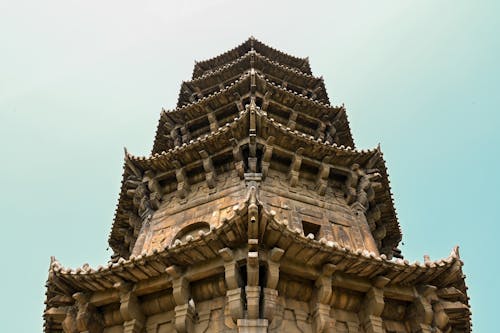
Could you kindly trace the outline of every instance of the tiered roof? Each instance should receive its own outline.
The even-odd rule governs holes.
[[[317,165],[327,156],[333,155],[333,167],[348,169],[354,163],[380,169],[383,177],[383,187],[376,190],[376,199],[382,209],[381,217],[387,231],[383,252],[391,254],[402,238],[393,202],[386,168],[379,148],[369,151],[356,151],[344,106],[330,107],[323,81],[312,76],[307,58],[300,59],[273,49],[252,37],[234,49],[212,59],[196,63],[192,81],[183,83],[177,109],[170,111],[162,111],[160,118],[151,157],[136,157],[127,153],[128,167],[125,163],[121,193],[109,242],[112,248],[122,256],[127,257],[131,253],[123,248],[124,238],[135,237],[129,222],[130,212],[134,210],[131,197],[127,195],[127,178],[134,174],[136,167],[141,174],[150,169],[172,183],[171,190],[176,191],[175,171],[180,165],[203,174],[203,157],[198,153],[201,149],[224,161],[232,158],[227,143],[232,140],[243,142],[249,137],[248,106],[252,98],[256,105],[261,126],[256,135],[262,144],[271,136],[278,138],[275,145],[280,145],[282,150],[292,153],[300,146],[307,147],[303,155]],[[314,95],[308,96],[296,91],[302,89],[307,90],[316,89]],[[187,102],[193,91],[198,91],[198,98]],[[300,89],[290,89],[288,82]],[[332,125],[334,136],[328,134]]]
[[[277,62],[286,66],[294,68],[306,74],[312,74],[308,58],[300,58],[290,55],[266,45],[251,36],[248,40],[236,47],[220,55],[213,58],[195,63],[192,78],[194,79],[203,75],[210,71],[214,71],[227,64],[239,58],[245,54],[253,50],[269,58],[273,59]]]
[[[76,293],[86,294],[86,302],[104,313],[119,313],[123,298],[117,286],[133,284],[133,294],[140,298],[145,316],[172,310],[177,304],[171,287],[180,269],[190,282],[207,278],[218,287],[192,287],[191,293],[195,302],[206,299],[208,289],[212,298],[226,295],[227,290],[223,277],[227,264],[227,249],[233,249],[234,260],[242,266],[249,258],[249,251],[255,251],[259,257],[269,261],[270,249],[282,251],[280,271],[284,278],[275,287],[282,296],[305,302],[311,302],[314,286],[307,281],[320,281],[325,266],[334,267],[332,286],[337,291],[328,301],[329,305],[343,311],[360,311],[363,294],[376,287],[382,289],[389,308],[399,302],[408,306],[424,296],[439,306],[435,311],[444,314],[448,321],[435,325],[450,328],[455,332],[470,332],[470,313],[461,260],[457,248],[444,260],[410,263],[402,258],[397,247],[402,237],[392,197],[388,173],[381,149],[360,150],[355,148],[344,106],[331,106],[323,80],[312,75],[308,59],[295,57],[274,49],[251,37],[241,45],[216,57],[195,64],[192,80],[182,83],[177,108],[161,113],[151,156],[135,156],[126,151],[122,183],[109,243],[114,252],[113,258],[107,266],[94,269],[87,265],[75,270],[64,268],[53,259],[49,271],[45,317],[45,333],[62,332],[63,323],[74,306]],[[217,190],[217,176],[239,178],[248,188],[248,195],[233,206],[231,214],[218,225],[183,239],[174,238],[166,244],[145,250],[135,244],[159,208],[167,205],[176,196],[187,202],[186,194],[191,186],[205,182],[209,189]],[[332,207],[330,200],[340,200],[352,215],[362,214],[376,245],[373,251],[346,246],[327,237],[318,237],[299,230],[258,197],[253,181],[271,187],[286,179],[291,192],[299,192],[320,207]],[[121,325],[121,314],[104,316],[104,326]],[[378,315],[402,321],[408,320],[409,313],[397,317],[394,311]],[[249,227],[250,220],[258,222],[257,232]],[[341,301],[343,293],[348,293],[351,304]],[[292,285],[301,279],[306,282],[299,289]],[[192,206],[206,198],[190,198]],[[326,193],[326,188],[335,186],[336,192]],[[271,169],[272,181],[266,182]]]
[[[315,280],[322,273],[318,268],[327,263],[333,263],[337,269],[332,284],[354,292],[367,292],[374,277],[385,277],[390,280],[385,289],[385,296],[408,303],[415,299],[415,285],[431,285],[437,288],[438,296],[444,300],[444,311],[449,317],[454,332],[470,332],[470,315],[468,299],[458,248],[454,248],[447,258],[435,261],[425,258],[423,263],[417,261],[412,263],[402,259],[388,260],[386,256],[340,246],[337,242],[312,239],[303,235],[298,231],[289,229],[287,222],[277,219],[274,211],[267,211],[263,205],[258,203],[262,227],[258,236],[266,248],[278,247],[284,250],[281,268],[284,273],[301,275],[305,278]],[[71,305],[72,299],[62,295],[71,294],[77,291],[93,293],[91,303],[101,306],[119,301],[119,295],[114,286],[125,280],[136,284],[135,289],[138,295],[144,295],[171,288],[173,277],[166,274],[168,267],[190,267],[186,273],[195,275],[207,268],[213,274],[224,273],[224,262],[220,251],[225,248],[232,248],[248,240],[247,229],[248,209],[250,202],[246,201],[235,207],[233,215],[222,225],[204,233],[197,237],[149,253],[145,253],[95,268],[86,265],[76,269],[65,268],[53,258],[51,262],[47,295],[47,304],[45,332],[55,332],[60,326],[60,320],[63,315],[62,310],[55,310],[60,306]],[[300,289],[301,295],[289,289],[280,291],[280,295],[288,295],[293,298],[309,302],[311,293]],[[164,296],[162,300],[166,307],[163,311],[172,310],[175,304],[171,296]],[[245,261],[245,253],[241,251],[236,259],[240,261]],[[219,297],[225,295],[226,290],[221,288]],[[297,266],[296,261],[303,262],[302,266]],[[335,297],[330,301],[335,304]]]

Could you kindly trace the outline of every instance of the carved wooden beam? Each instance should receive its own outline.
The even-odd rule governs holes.
[[[407,319],[410,325],[411,331],[413,333],[430,333],[434,331],[432,327],[431,327],[434,315],[434,312],[432,308],[432,305],[429,299],[429,294],[435,294],[436,287],[430,286],[422,286],[418,295],[409,307],[407,313]]]
[[[210,124],[210,128],[211,132],[215,132],[219,129],[219,125],[214,113],[213,112],[209,112],[207,115],[208,120]]]
[[[173,141],[175,146],[179,146],[182,145],[182,139],[180,127],[182,126],[178,125],[177,125],[170,131],[170,135]]]
[[[294,130],[296,126],[296,121],[298,116],[298,112],[296,111],[292,111],[290,114],[288,121],[287,126],[288,127],[292,130]]]
[[[383,288],[389,281],[389,279],[384,277],[378,277],[374,282],[375,286],[369,289],[365,296],[363,303],[362,308],[359,315],[360,319],[360,322],[364,329],[365,333],[384,333],[383,323],[381,317],[380,317],[383,311],[385,305],[384,300],[384,295]]]
[[[315,282],[315,287],[311,301],[312,314],[313,320],[313,332],[329,332],[335,324],[330,317],[331,308],[330,303],[332,292],[332,276],[336,269],[335,265],[327,263],[323,267],[320,275]]]
[[[263,181],[267,176],[273,152],[273,145],[272,145],[275,139],[273,136],[269,136],[266,141],[263,148],[263,151],[261,163],[261,169]]]
[[[330,159],[329,157],[325,157],[322,162],[319,168],[319,170],[316,179],[316,191],[321,195],[325,195],[327,187],[328,187],[328,180],[330,172],[330,166],[328,163]]]
[[[244,179],[245,167],[244,168],[243,154],[240,146],[238,142],[235,138],[233,138],[229,141],[231,141],[233,148],[233,150],[232,150],[235,168],[240,178],[240,179]]]
[[[255,319],[259,318],[260,289],[259,284],[259,263],[258,252],[249,251],[247,259],[247,285],[245,289],[247,298],[247,311],[249,319]]]
[[[242,291],[241,287],[242,283],[242,279],[237,265],[233,251],[228,248],[224,248],[218,251],[224,261],[225,274],[225,278],[227,287],[226,295],[227,299],[227,304],[229,312],[234,324],[236,324],[237,320],[243,317],[243,313],[244,311],[243,306]]]
[[[251,58],[251,66],[252,68],[250,70],[250,90],[251,94],[255,94],[257,86],[256,85],[256,72],[254,68],[253,67],[253,58]],[[253,53],[251,56],[254,57]]]
[[[409,313],[416,315],[412,324],[418,329],[418,325],[420,320],[429,326],[424,326],[424,330],[430,328],[428,332],[446,332],[451,329],[449,323],[450,319],[446,311],[446,303],[437,294],[437,287],[430,285],[424,285],[417,287],[418,292],[418,296],[415,300],[414,305],[416,313]],[[427,331],[421,331],[427,333]]]
[[[191,294],[189,281],[178,266],[171,266],[166,269],[166,273],[172,277],[172,294],[176,305],[174,310],[175,314],[175,327],[178,333],[189,333],[194,332],[194,318],[195,312],[193,307],[190,303]]]
[[[266,112],[269,105],[271,96],[272,96],[272,92],[268,90],[264,95],[263,98],[262,108],[261,109]]]
[[[134,291],[133,285],[131,284],[120,282],[122,283],[116,283],[115,286],[119,291],[120,297],[120,313],[124,321],[123,326],[124,330],[122,331],[125,333],[141,333],[143,330],[145,324],[146,318],[142,310],[142,307]]]
[[[275,317],[278,305],[278,292],[276,289],[278,284],[279,278],[279,273],[280,261],[284,253],[284,250],[276,247],[268,252],[267,268],[267,273],[266,286],[263,290],[263,297],[262,301],[263,311],[263,317],[271,322]]]
[[[236,92],[232,95],[234,95],[236,100],[235,103],[237,107],[239,112],[245,111],[244,110],[243,99],[241,95],[237,92]]]
[[[276,289],[278,284],[279,278],[279,273],[280,261],[284,254],[284,250],[276,247],[269,251],[268,255],[268,259],[267,263],[268,267],[266,287],[272,289]]]
[[[290,166],[288,178],[290,183],[290,186],[294,187],[298,184],[299,178],[300,169],[302,161],[302,153],[304,149],[302,147],[297,149],[297,150],[293,156],[292,161]]]
[[[182,138],[182,143],[188,143],[190,141],[191,137],[189,131],[185,125],[181,127],[180,126],[180,130]]]
[[[226,284],[229,289],[234,289],[240,287],[242,281],[238,267],[232,250],[228,248],[223,248],[218,251],[220,255],[224,261],[225,274]]]
[[[197,98],[198,99],[199,99],[203,98],[203,94],[200,88],[201,87],[196,86],[195,88],[194,86],[194,91]]]
[[[211,157],[209,155],[205,150],[201,150],[199,153],[203,160],[203,166],[205,173],[205,179],[209,188],[211,189],[215,188],[216,184],[216,174]]]
[[[256,144],[257,138],[257,118],[256,120],[257,112],[257,107],[255,103],[255,96],[252,96],[249,107],[249,151],[248,164],[249,172],[256,173],[257,171],[257,142]]]
[[[96,308],[90,303],[90,295],[82,292],[77,292],[73,296],[77,310],[76,317],[76,327],[79,332],[92,332],[99,333],[103,332],[104,326],[102,315],[98,313]]]
[[[326,125],[323,121],[319,121],[318,126],[316,130],[315,137],[317,139],[321,139],[322,141],[325,137],[325,133]]]
[[[181,166],[180,162],[176,161],[173,161],[174,166],[176,169],[176,177],[178,185],[177,186],[177,194],[182,200],[186,197],[190,187],[189,181],[186,175],[185,168]]]

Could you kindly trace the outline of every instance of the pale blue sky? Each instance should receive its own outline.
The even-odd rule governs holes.
[[[397,210],[404,235],[403,254],[410,260],[421,260],[424,253],[435,259],[446,257],[454,245],[460,244],[471,300],[475,332],[496,332],[497,301],[500,295],[497,244],[499,216],[500,94],[500,1],[418,1],[188,1],[182,2],[148,1],[0,0],[0,199],[3,259],[1,273],[0,332],[41,332],[45,280],[51,254],[67,266],[77,267],[87,262],[94,266],[106,263],[111,253],[106,247],[121,180],[124,145],[134,154],[146,154],[150,151],[161,107],[174,108],[181,81],[189,79],[194,61],[212,57],[239,44],[252,34],[267,44],[298,56],[309,56],[315,74],[324,76],[332,104],[345,103],[357,147],[372,148],[380,142],[388,167]]]

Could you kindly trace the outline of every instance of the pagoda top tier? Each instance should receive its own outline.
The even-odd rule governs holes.
[[[268,46],[251,36],[243,43],[229,51],[210,59],[196,62],[193,70],[192,79],[195,79],[212,71],[214,71],[223,66],[243,56],[248,52],[255,51],[275,61],[309,75],[313,75],[312,74],[308,58],[299,58],[280,51]]]

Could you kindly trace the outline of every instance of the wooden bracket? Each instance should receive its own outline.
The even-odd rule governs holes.
[[[289,171],[288,177],[290,184],[290,186],[294,187],[298,184],[299,178],[300,169],[302,161],[302,153],[304,149],[304,148],[300,147],[293,156]]]
[[[186,197],[190,187],[189,181],[186,175],[185,168],[181,166],[180,162],[176,160],[172,161],[173,164],[176,169],[176,177],[178,185],[177,188],[177,194],[179,198],[184,199]]]
[[[216,184],[215,177],[216,179],[216,174],[214,166],[211,158],[205,150],[201,150],[199,153],[203,160],[203,166],[205,173],[205,179],[209,188],[211,189],[215,188]]]

